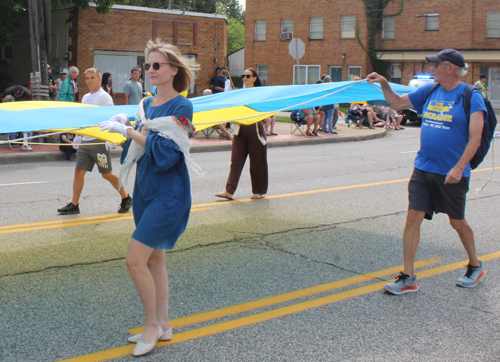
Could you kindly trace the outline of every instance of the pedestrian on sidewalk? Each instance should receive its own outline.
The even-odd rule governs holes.
[[[191,101],[179,93],[189,88],[194,82],[194,73],[199,68],[191,59],[184,57],[176,47],[156,40],[148,42],[145,52],[146,62],[144,66],[152,85],[157,86],[157,96],[144,98],[139,105],[136,118],[138,124],[136,131],[132,128],[126,115],[114,116],[121,121],[110,120],[100,124],[101,130],[107,129],[111,132],[120,133],[132,140],[128,149],[121,173],[126,176],[136,162],[137,168],[134,189],[134,219],[136,226],[127,252],[126,263],[141,300],[145,313],[146,320],[144,333],[132,336],[127,340],[137,344],[133,352],[134,357],[147,354],[154,348],[158,340],[172,340],[172,330],[169,319],[169,288],[165,249],[172,249],[187,225],[191,206],[191,189],[189,173],[186,164],[191,164],[189,153],[191,145],[189,138],[195,135],[195,129],[191,122],[193,114],[193,107]]]
[[[103,178],[109,182],[119,193],[121,197],[121,203],[117,213],[125,213],[129,211],[132,205],[132,199],[126,192],[123,186],[120,186],[118,176],[112,172],[111,154],[108,145],[102,144],[102,141],[90,136],[76,136],[72,143],[80,143],[77,147],[75,173],[73,187],[73,193],[72,200],[65,206],[57,210],[60,215],[76,214],[80,214],[79,201],[84,185],[84,179],[87,171],[91,172],[96,164]],[[103,106],[113,106],[112,97],[101,88],[101,72],[95,68],[90,68],[85,71],[85,77],[87,86],[90,92],[83,97],[82,103]]]
[[[62,82],[61,87],[59,94],[59,100],[67,102],[79,102],[79,93],[78,84],[76,81],[77,77],[79,74],[79,70],[75,66],[71,66],[68,71],[68,77]]]
[[[248,156],[250,157],[250,172],[253,196],[250,199],[262,199],[267,192],[268,188],[267,141],[263,121],[248,125],[241,125],[237,128],[233,137],[230,172],[226,184],[226,191],[218,193],[214,196],[232,200],[240,179],[242,170]],[[244,71],[242,78],[246,88],[258,87],[262,85],[257,73],[254,69],[249,68]]]
[[[376,82],[381,85],[385,98],[390,107],[399,110],[413,108],[423,115],[421,131],[421,146],[414,162],[414,169],[408,186],[409,196],[409,206],[403,236],[404,269],[394,282],[386,284],[384,288],[388,293],[399,294],[418,291],[417,280],[414,270],[414,262],[420,238],[420,231],[423,218],[431,220],[434,213],[446,213],[452,226],[458,234],[469,258],[466,274],[459,278],[455,284],[462,287],[475,287],[485,273],[482,263],[477,257],[473,232],[465,218],[466,195],[469,189],[469,181],[471,174],[469,162],[475,154],[481,142],[482,130],[487,113],[485,105],[480,92],[473,92],[470,103],[470,121],[468,120],[463,107],[463,94],[468,85],[461,82],[459,78],[467,73],[467,65],[463,57],[457,50],[446,49],[434,56],[429,56],[425,59],[432,63],[431,71],[435,82],[439,84],[428,96],[428,92],[433,83],[421,87],[408,95],[398,96],[390,87],[386,79],[377,73],[370,74],[366,79],[371,83]]]

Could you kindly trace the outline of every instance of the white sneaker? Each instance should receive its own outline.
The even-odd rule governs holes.
[[[22,148],[23,151],[32,151],[33,149],[31,146],[27,145],[23,145]]]

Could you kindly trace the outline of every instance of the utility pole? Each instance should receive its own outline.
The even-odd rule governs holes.
[[[32,82],[32,94],[36,100],[48,100],[48,83],[47,60],[47,52],[50,52],[50,23],[51,11],[50,0],[29,0],[29,11],[30,33],[32,68],[33,73]]]

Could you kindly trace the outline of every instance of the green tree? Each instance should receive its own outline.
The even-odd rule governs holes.
[[[28,11],[28,0],[0,0],[0,46],[12,46],[12,36],[14,28],[19,25],[19,21],[20,15]],[[83,8],[88,8],[89,4],[88,0],[52,0],[51,5],[53,9],[69,6],[75,6]],[[115,2],[114,0],[94,0],[97,6],[96,10],[100,13],[106,13]]]
[[[365,47],[360,38],[359,20],[356,24],[356,38],[358,42],[367,53],[369,57],[373,70],[374,71],[384,76],[387,76],[387,63],[377,58],[376,49],[376,41],[383,28],[383,20],[384,16],[383,13],[388,4],[395,0],[362,0],[365,6],[365,11],[367,18],[368,43]],[[385,17],[396,16],[402,13],[404,6],[404,0],[400,0],[400,8],[397,13],[385,16]]]
[[[227,40],[228,46],[227,50],[228,54],[230,54],[244,47],[245,29],[244,25],[238,20],[231,17],[228,21],[227,36]]]

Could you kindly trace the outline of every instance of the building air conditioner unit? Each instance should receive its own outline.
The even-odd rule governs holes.
[[[292,33],[288,32],[283,32],[285,33],[280,33],[280,40],[291,40],[292,38]]]

